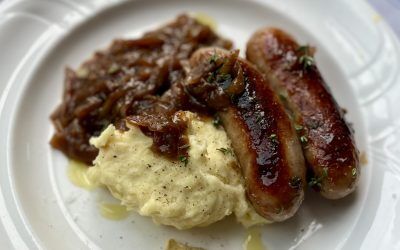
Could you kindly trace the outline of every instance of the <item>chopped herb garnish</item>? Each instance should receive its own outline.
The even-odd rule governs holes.
[[[314,59],[310,53],[310,47],[308,46],[300,46],[297,50],[301,55],[299,58],[299,63],[303,66],[303,70],[307,70],[308,69],[313,65],[314,65]]]
[[[179,161],[184,163],[186,167],[187,163],[188,165],[188,161],[189,161],[187,156],[179,156]]]
[[[214,116],[213,122],[212,122],[214,126],[214,127],[218,128],[222,124],[219,116]]]
[[[322,175],[319,177],[312,177],[309,182],[308,185],[311,187],[318,186],[316,187],[321,188],[322,181],[326,178],[328,177],[328,170],[325,166],[323,169]]]
[[[352,168],[352,176],[354,179],[357,175],[357,169],[356,168]]]
[[[278,143],[277,139],[277,135],[273,133],[274,134],[270,134],[269,137],[273,143]]]
[[[320,188],[321,186],[321,180],[318,178],[312,177],[309,182],[308,184],[311,188],[312,187],[316,186]]]
[[[289,182],[289,186],[295,189],[298,189],[301,185],[302,180],[301,179],[301,178],[297,176],[292,178],[291,179]]]
[[[147,167],[149,168],[153,167],[149,164],[147,164]]]
[[[314,63],[314,61],[313,57],[306,55],[304,55],[299,58],[299,63],[303,65],[303,69],[306,70],[311,67]]]
[[[296,124],[294,126],[296,131],[298,131],[298,132],[302,130],[303,128],[303,126]]]
[[[226,155],[229,154],[233,155],[233,153],[232,149],[228,148],[218,148],[217,150],[221,152]]]
[[[308,141],[307,137],[303,135],[303,136],[300,137],[300,139],[301,143],[305,144],[305,143],[309,142]]]
[[[210,64],[216,63],[216,62],[218,59],[218,57],[216,53],[212,55],[209,60]]]

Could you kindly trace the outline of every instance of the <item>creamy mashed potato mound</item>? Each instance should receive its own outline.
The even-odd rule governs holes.
[[[105,185],[115,197],[130,210],[134,210],[143,216],[150,216],[155,223],[173,226],[179,229],[186,229],[198,226],[206,226],[222,219],[230,214],[234,214],[239,222],[247,227],[253,225],[267,222],[256,213],[246,199],[243,180],[235,158],[230,152],[231,143],[223,129],[214,127],[211,121],[203,121],[194,114],[189,112],[184,112],[184,116],[189,120],[187,132],[190,146],[188,151],[189,155],[187,164],[180,161],[172,161],[156,153],[151,150],[152,139],[144,135],[138,127],[128,124],[129,130],[124,132],[117,130],[111,124],[98,138],[92,138],[91,143],[100,151],[94,162],[94,167],[90,168],[88,175],[96,183]],[[223,152],[217,149],[227,149],[228,152]]]

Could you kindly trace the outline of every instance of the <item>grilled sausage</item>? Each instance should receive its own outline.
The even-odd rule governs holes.
[[[344,119],[343,111],[338,106],[325,83],[314,62],[313,55],[314,49],[307,46],[299,46],[292,37],[279,29],[271,28],[266,28],[257,32],[252,36],[247,45],[247,59],[254,64],[264,75],[273,90],[282,97],[284,104],[293,120],[301,142],[306,161],[311,173],[309,181],[309,185],[320,192],[323,197],[330,199],[337,199],[346,196],[355,189],[360,172],[358,154],[353,137],[353,133]]]
[[[261,75],[256,69],[243,59],[238,59],[238,51],[234,52],[213,48],[206,48],[195,51],[190,60],[190,73],[185,84],[187,91],[198,100],[217,112],[228,135],[232,142],[232,146],[240,164],[245,180],[247,196],[257,212],[262,216],[271,221],[283,221],[293,216],[298,209],[304,197],[305,175],[306,169],[300,143],[282,104]]]

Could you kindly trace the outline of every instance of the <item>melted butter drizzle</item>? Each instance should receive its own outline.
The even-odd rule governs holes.
[[[101,203],[99,206],[100,212],[102,216],[108,219],[115,220],[120,220],[126,218],[129,214],[129,212],[125,206],[119,204],[105,203]]]
[[[266,249],[262,242],[261,237],[261,232],[259,227],[252,227],[247,230],[247,236],[244,245],[244,250],[266,250]]]
[[[82,188],[89,190],[91,190],[97,187],[97,186],[93,181],[92,182],[88,176],[88,173],[89,167],[84,164],[83,163],[72,160],[69,161],[68,171],[67,172],[69,180],[75,185]]]
[[[93,182],[88,176],[89,167],[82,163],[70,159],[67,173],[70,181],[75,185],[84,189],[91,190],[99,186]],[[100,203],[99,208],[100,214],[104,217],[108,219],[115,220],[120,220],[126,218],[129,214],[129,212],[125,206],[119,204],[105,203]]]

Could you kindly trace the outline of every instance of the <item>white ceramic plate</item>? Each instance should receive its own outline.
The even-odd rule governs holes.
[[[173,18],[180,12],[205,12],[217,20],[219,33],[234,40],[236,47],[243,49],[247,38],[258,28],[264,26],[278,26],[293,34],[300,42],[313,44],[318,48],[317,63],[340,105],[348,110],[347,118],[354,124],[358,148],[367,155],[368,163],[363,166],[361,182],[355,194],[340,201],[328,201],[309,191],[304,203],[297,215],[289,221],[263,227],[262,238],[267,249],[400,249],[400,111],[397,104],[400,98],[400,44],[381,19],[363,0],[347,1],[343,0],[331,1],[306,0],[266,1],[212,0],[194,1],[164,0],[120,2],[98,1],[35,1],[22,0],[4,3],[0,8],[0,48],[2,52],[0,72],[0,90],[2,94],[0,108],[0,248],[33,249],[163,249],[166,239],[173,238],[209,249],[242,249],[246,231],[230,217],[210,227],[185,231],[154,225],[151,220],[134,214],[122,221],[110,221],[100,216],[97,207],[99,200],[107,198],[107,194],[82,190],[72,185],[66,177],[67,160],[62,154],[50,148],[48,142],[53,130],[48,116],[60,101],[62,91],[64,66],[76,67],[96,50],[105,47],[116,37],[133,37]]]

